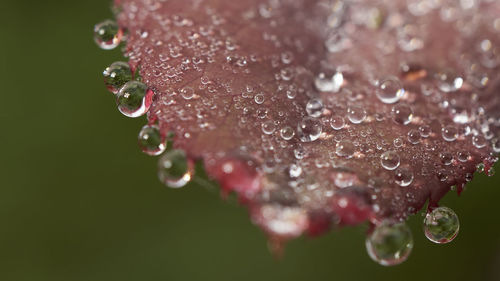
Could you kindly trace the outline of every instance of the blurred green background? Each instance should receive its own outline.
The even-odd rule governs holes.
[[[500,221],[498,207],[500,196],[500,176],[489,178],[480,175],[468,188],[461,198],[450,193],[443,203],[457,211],[461,221],[461,233],[450,245],[435,245],[425,239],[421,229],[422,218],[419,214],[410,220],[415,239],[415,248],[409,260],[400,266],[386,268],[373,263],[366,254],[364,243],[365,227],[349,228],[313,240],[304,238],[291,242],[282,261],[275,260],[268,251],[265,237],[249,220],[245,210],[234,203],[221,201],[217,193],[193,185],[181,190],[166,189],[156,178],[156,160],[141,153],[137,147],[136,136],[145,119],[127,119],[117,112],[112,96],[103,85],[101,72],[109,63],[122,59],[119,51],[104,51],[97,48],[92,39],[93,24],[111,16],[109,0],[65,1],[20,1],[8,0],[2,2],[0,11],[1,109],[0,216],[0,281],[174,280],[444,280],[500,280]]]

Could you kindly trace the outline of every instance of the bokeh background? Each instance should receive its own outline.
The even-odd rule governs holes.
[[[249,221],[245,209],[232,202],[221,201],[217,192],[195,185],[179,190],[166,189],[156,178],[156,160],[141,153],[137,147],[136,136],[146,119],[128,119],[117,112],[112,96],[103,85],[101,72],[109,63],[121,59],[120,50],[104,51],[97,48],[92,39],[93,24],[110,17],[110,0],[63,1],[27,1],[3,0],[0,9],[0,66],[1,97],[0,122],[1,126],[0,197],[0,280],[5,281],[196,280],[428,280],[500,280],[500,177],[478,176],[459,199],[456,194],[448,194],[443,203],[458,212],[462,228],[457,239],[449,245],[436,245],[426,240],[421,229],[422,215],[417,215],[409,219],[415,238],[415,248],[409,260],[400,266],[386,268],[373,263],[366,254],[364,243],[365,226],[349,228],[314,239],[301,238],[290,243],[283,258],[276,261],[267,249],[265,235]]]

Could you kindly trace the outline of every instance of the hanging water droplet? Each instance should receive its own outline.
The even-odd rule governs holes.
[[[344,128],[345,126],[345,121],[343,117],[336,115],[334,116],[332,116],[330,120],[330,126],[335,130],[340,130]]]
[[[343,141],[339,141],[336,145],[336,154],[341,157],[350,158],[353,156],[356,150],[356,148],[352,142],[345,140],[341,140]]]
[[[295,134],[294,130],[290,126],[286,126],[280,129],[280,135],[284,140],[288,140],[292,139]]]
[[[376,227],[374,231],[366,238],[366,245],[367,251],[372,260],[382,265],[387,266],[396,265],[405,261],[411,253],[413,246],[413,239],[412,234],[408,226],[404,223],[392,224],[385,222]]]
[[[412,120],[413,116],[413,111],[411,107],[407,105],[403,104],[399,104],[392,107],[392,115],[395,122],[399,124],[405,125],[409,124]]]
[[[167,152],[159,159],[158,166],[158,175],[161,182],[172,188],[179,188],[185,186],[191,180],[193,172],[193,168],[184,151],[180,150],[172,150]]]
[[[445,141],[451,142],[456,140],[458,136],[458,130],[455,126],[449,125],[442,128],[442,136]]]
[[[414,176],[413,171],[406,167],[400,167],[395,170],[395,182],[399,185],[403,187],[405,187],[411,184],[414,178]]]
[[[322,127],[321,123],[317,119],[310,117],[304,117],[297,125],[297,132],[299,137],[302,142],[310,142],[314,141],[318,139],[322,132]]]
[[[384,79],[379,82],[379,86],[376,92],[377,97],[384,103],[389,104],[395,103],[399,101],[405,92],[404,88],[403,88],[401,83],[398,78],[394,77],[389,77]]]
[[[448,70],[436,74],[437,83],[440,90],[444,92],[453,92],[459,90],[462,86],[464,81],[462,77],[456,75],[453,71],[449,70]]]
[[[320,117],[323,111],[323,104],[321,100],[319,99],[312,99],[308,101],[306,105],[306,111],[310,117]]]
[[[395,170],[400,164],[400,158],[398,154],[394,151],[385,151],[380,157],[380,159],[382,167],[388,170]]]
[[[350,40],[345,34],[341,32],[335,31],[329,35],[325,42],[325,46],[329,52],[334,53],[340,52],[341,51],[347,48],[350,44]]]
[[[348,108],[347,112],[347,116],[350,122],[354,124],[359,124],[363,122],[366,118],[366,112],[364,108],[356,106],[352,106]]]
[[[159,155],[164,152],[166,148],[165,137],[161,135],[159,128],[155,125],[146,125],[142,127],[142,128],[138,136],[138,142],[139,146],[144,153],[154,156]]]
[[[108,67],[103,71],[104,82],[109,91],[116,94],[124,84],[131,80],[132,80],[132,72],[128,63],[124,62],[114,62]]]
[[[451,209],[446,207],[439,207],[428,213],[427,214],[424,220],[424,231],[427,238],[432,242],[442,244],[451,242],[457,235],[459,231],[459,222],[458,217],[455,212]]]
[[[123,33],[116,22],[110,20],[106,20],[94,26],[94,40],[98,46],[102,49],[106,50],[110,50],[116,48],[120,44],[123,34]]]
[[[270,135],[275,132],[276,128],[274,121],[270,120],[265,122],[261,125],[262,132],[265,134]]]
[[[128,117],[138,117],[144,115],[149,109],[152,103],[152,100],[154,93],[150,88],[149,90],[144,83],[136,81],[129,81],[123,86],[117,95],[116,101],[118,106],[119,111],[123,114]]]

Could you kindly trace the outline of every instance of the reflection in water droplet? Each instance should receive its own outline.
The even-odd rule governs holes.
[[[329,77],[327,77],[324,73],[320,73],[315,79],[314,84],[317,90],[323,92],[338,92],[343,83],[344,80],[343,75],[341,72],[336,72],[333,76]]]
[[[116,48],[120,44],[123,34],[117,23],[110,20],[106,20],[94,26],[94,40],[98,46],[102,49],[106,50],[110,50]]]
[[[403,95],[404,95],[405,91],[400,82],[398,78],[394,77],[389,77],[379,82],[379,87],[376,92],[377,97],[384,103],[389,104],[395,103],[399,101]]]
[[[407,135],[407,138],[409,142],[415,145],[416,144],[420,143],[420,132],[416,130],[410,130]]]
[[[446,207],[439,207],[430,212],[427,214],[424,220],[424,231],[427,238],[432,242],[442,244],[451,242],[457,235],[459,230],[459,222],[458,217],[455,212],[451,209]]]
[[[314,141],[318,139],[322,132],[322,127],[321,123],[317,119],[310,117],[304,117],[297,125],[297,132],[299,137],[302,142],[310,142]]]
[[[413,246],[413,239],[412,234],[408,226],[405,223],[393,224],[392,225],[386,222],[374,228],[376,229],[366,238],[366,246],[369,256],[376,262],[385,266],[397,265],[405,261],[411,253]]]
[[[288,140],[292,139],[295,134],[294,130],[290,126],[286,126],[280,129],[280,135],[284,140]]]
[[[319,99],[312,99],[308,101],[306,105],[306,111],[310,117],[317,117],[321,116],[323,109],[323,104],[321,100]]]
[[[128,117],[138,117],[144,115],[149,109],[152,103],[152,98],[154,94],[153,90],[148,89],[144,83],[136,81],[129,81],[122,87],[117,95],[116,100],[118,107],[119,111],[123,114]]]
[[[398,154],[394,151],[386,151],[380,156],[380,160],[382,167],[388,170],[395,170],[400,164],[400,158]]]
[[[161,135],[160,131],[158,126],[154,125],[146,125],[142,127],[142,128],[138,136],[138,140],[139,146],[144,153],[154,156],[159,155],[165,151],[166,147],[165,137]]]
[[[487,143],[486,139],[482,136],[481,135],[477,135],[472,137],[472,141],[473,145],[477,148],[481,148],[485,147]]]
[[[188,160],[186,155],[184,151],[180,150],[172,150],[167,152],[159,159],[158,166],[158,175],[161,182],[172,188],[179,188],[185,186],[191,180],[193,173],[193,167],[192,163]]]
[[[124,84],[131,80],[132,80],[132,73],[129,64],[125,62],[114,62],[108,67],[103,71],[104,81],[106,86],[111,92],[116,94]]]

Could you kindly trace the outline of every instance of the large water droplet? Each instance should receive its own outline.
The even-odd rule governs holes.
[[[116,22],[110,20],[106,20],[94,26],[94,40],[99,47],[103,49],[108,50],[116,48],[120,44],[123,34],[123,33]]]
[[[190,181],[192,177],[193,171],[192,163],[188,160],[186,155],[184,151],[180,150],[172,150],[167,152],[159,159],[158,166],[158,175],[161,182],[172,188],[179,188],[184,186]]]
[[[398,224],[390,224],[386,222],[376,227],[374,231],[366,238],[366,245],[367,251],[372,260],[382,265],[387,266],[396,265],[405,261],[408,257],[413,247],[413,238],[411,232],[407,225],[402,223]]]
[[[297,132],[299,137],[302,142],[310,142],[314,141],[318,139],[322,132],[322,126],[319,120],[316,119],[311,117],[306,117],[300,121],[297,125]]]
[[[398,78],[394,77],[389,77],[379,82],[379,87],[376,92],[377,97],[384,103],[390,104],[398,102],[401,98],[404,95],[405,91],[400,82]]]
[[[319,99],[312,99],[308,101],[306,105],[306,111],[310,117],[320,117],[323,111],[323,104],[321,100]]]
[[[116,101],[118,106],[119,111],[123,114],[128,117],[138,117],[144,115],[149,109],[152,103],[152,100],[154,93],[152,90],[148,89],[144,83],[137,81],[129,81],[122,87],[117,95]]]
[[[446,207],[439,207],[430,212],[427,214],[424,220],[424,231],[427,238],[432,242],[441,244],[450,242],[457,236],[459,229],[459,222],[458,217],[455,212],[451,209]]]
[[[165,151],[166,147],[165,137],[161,135],[159,128],[155,125],[145,125],[141,130],[138,136],[138,142],[139,146],[144,153],[154,156],[162,153]]]
[[[472,137],[472,141],[473,145],[477,148],[481,148],[485,147],[487,143],[486,139],[482,136],[481,135],[477,135]]]
[[[354,124],[359,124],[363,122],[366,118],[366,112],[364,108],[356,106],[352,106],[348,108],[347,112],[347,116],[350,122]]]
[[[336,154],[341,157],[351,158],[354,154],[356,150],[356,148],[353,143],[347,140],[341,140],[343,141],[339,141],[336,145]]]
[[[114,62],[108,67],[103,71],[104,81],[106,86],[111,92],[116,94],[124,84],[131,80],[132,80],[132,72],[128,63],[124,62]]]
[[[398,154],[394,151],[386,151],[380,156],[380,160],[382,167],[388,170],[395,170],[400,164],[400,158]]]

